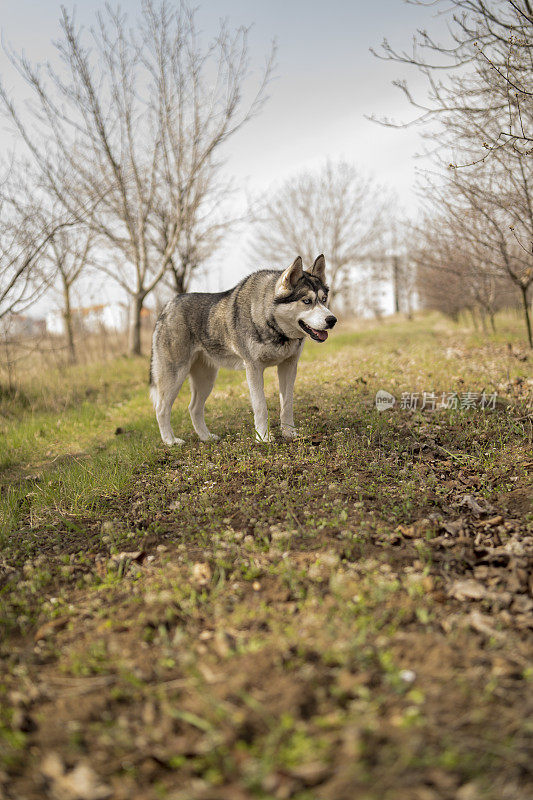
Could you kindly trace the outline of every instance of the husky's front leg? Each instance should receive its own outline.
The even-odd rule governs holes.
[[[282,435],[287,439],[292,439],[297,438],[298,434],[294,424],[293,403],[293,395],[294,385],[296,377],[299,354],[282,362],[278,366],[278,376],[280,395],[280,405],[281,411],[280,416]]]
[[[268,413],[264,389],[264,368],[255,364],[246,364],[246,374],[254,417],[254,422],[256,434],[256,440],[260,442],[271,442],[273,438],[268,430]]]

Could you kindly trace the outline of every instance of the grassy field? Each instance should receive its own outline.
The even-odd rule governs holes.
[[[0,395],[0,657],[0,796],[14,799],[243,800],[247,798],[313,800],[477,800],[525,800],[532,796],[533,672],[533,489],[533,358],[524,347],[519,319],[502,315],[496,335],[486,336],[433,315],[341,326],[324,345],[307,343],[296,383],[296,417],[302,436],[292,443],[255,444],[244,374],[222,371],[207,407],[208,425],[222,440],[210,445],[197,442],[187,413],[188,391],[184,388],[173,409],[173,430],[187,442],[181,449],[163,447],[147,394],[148,358],[125,358],[27,377],[19,392]],[[274,370],[265,381],[273,424],[279,411]],[[379,413],[374,398],[380,388],[398,398],[394,408]],[[441,394],[457,392],[459,408],[440,409]],[[418,395],[417,409],[401,408],[402,393]],[[423,393],[434,393],[437,407],[420,409]],[[495,408],[479,409],[480,393],[493,397]],[[475,408],[461,408],[469,392],[477,393]]]

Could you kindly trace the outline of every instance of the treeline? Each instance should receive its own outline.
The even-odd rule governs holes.
[[[249,201],[247,210],[236,212],[237,187],[224,170],[226,143],[262,109],[274,68],[274,47],[259,74],[252,69],[247,28],[230,29],[222,22],[214,39],[203,44],[193,12],[186,2],[142,0],[139,19],[133,21],[107,4],[88,31],[79,27],[71,14],[63,8],[53,62],[35,65],[24,56],[8,49],[9,60],[23,85],[20,101],[0,82],[0,112],[15,134],[15,156],[3,165],[0,184],[0,327],[52,288],[62,310],[69,361],[77,360],[73,298],[89,274],[97,272],[118,284],[130,304],[130,351],[136,355],[141,349],[141,316],[148,297],[163,288],[179,293],[189,290],[191,280],[242,220],[253,223],[248,248],[252,267],[281,266],[300,254],[310,264],[320,252],[326,253],[332,294],[344,311],[379,310],[379,288],[391,276],[390,241],[393,204],[387,191],[350,162],[325,160],[321,168],[296,174]]]
[[[60,287],[71,360],[75,358],[71,311],[72,291],[90,266],[116,281],[128,298],[131,310],[130,352],[140,353],[141,312],[148,296],[163,281],[179,292],[186,291],[194,271],[209,258],[235,223],[229,204],[233,188],[222,173],[224,146],[262,107],[273,68],[273,51],[268,54],[261,75],[252,75],[247,28],[230,29],[222,22],[214,39],[203,44],[192,9],[186,4],[143,0],[139,19],[131,20],[107,4],[88,31],[78,27],[72,14],[63,9],[53,63],[34,65],[27,57],[8,50],[9,59],[27,91],[28,102],[17,102],[5,83],[0,84],[0,112],[8,119],[17,139],[13,157],[4,163],[0,192],[0,320],[27,308],[51,286]]]
[[[162,286],[181,293],[243,217],[253,222],[249,262],[255,267],[288,264],[299,253],[310,263],[320,251],[326,254],[333,298],[342,310],[380,314],[383,284],[393,284],[395,309],[411,312],[415,294],[420,304],[454,316],[465,309],[493,324],[497,309],[520,303],[532,345],[530,309],[533,274],[533,17],[529,0],[446,0],[441,10],[449,16],[450,42],[442,43],[419,31],[412,53],[396,52],[386,41],[378,55],[419,69],[428,81],[428,101],[424,103],[402,82],[397,83],[417,112],[412,124],[420,124],[435,165],[420,186],[425,211],[413,229],[388,191],[347,161],[325,161],[321,168],[296,174],[252,202],[247,212],[235,213],[235,186],[224,170],[225,144],[263,108],[273,71],[274,50],[268,53],[261,72],[252,70],[247,29],[220,25],[212,41],[203,41],[190,6],[165,0],[142,0],[139,17],[133,21],[107,4],[90,29],[79,28],[73,16],[63,8],[53,63],[34,65],[26,56],[7,50],[14,72],[23,86],[20,103],[5,82],[0,83],[0,115],[10,123],[15,142],[14,153],[0,164],[0,323],[25,310],[52,287],[60,296],[70,361],[76,360],[72,307],[73,292],[93,269],[119,285],[129,301],[130,352],[141,352],[141,316],[148,297]]]
[[[530,0],[447,0],[430,4],[417,0],[413,4],[430,6],[446,15],[448,38],[444,43],[423,30],[416,33],[412,52],[398,52],[385,40],[377,56],[414,67],[427,79],[427,101],[414,95],[405,81],[396,82],[417,114],[410,124],[421,124],[435,168],[420,183],[425,213],[413,232],[412,257],[417,267],[418,296],[423,305],[454,315],[466,308],[493,322],[497,309],[518,302],[522,308],[529,344],[533,347],[530,313],[533,275],[533,8]]]

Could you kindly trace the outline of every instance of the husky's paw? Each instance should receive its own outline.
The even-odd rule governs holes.
[[[291,427],[283,427],[282,430],[282,435],[284,439],[289,440],[293,440],[298,439],[300,435],[298,429]]]
[[[175,445],[181,446],[185,444],[185,441],[182,439],[177,437],[173,437],[168,439],[163,439],[164,444],[168,446],[172,446]]]
[[[203,437],[199,437],[202,442],[219,441],[220,437],[216,434],[210,432],[207,436]]]
[[[257,431],[255,437],[256,442],[263,443],[270,443],[274,442],[274,436],[269,432],[265,433],[262,437]]]

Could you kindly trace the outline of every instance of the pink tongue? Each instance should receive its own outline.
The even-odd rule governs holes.
[[[318,338],[320,341],[324,341],[328,338],[328,334],[327,331],[320,331],[313,329],[312,329],[314,333]]]

